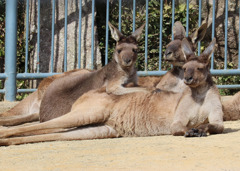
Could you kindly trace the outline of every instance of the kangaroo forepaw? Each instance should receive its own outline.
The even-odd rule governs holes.
[[[184,136],[187,137],[203,137],[207,136],[207,133],[205,132],[201,129],[191,128],[193,129],[188,130],[185,134]]]

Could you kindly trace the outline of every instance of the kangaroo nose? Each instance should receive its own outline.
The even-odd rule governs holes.
[[[165,59],[169,59],[171,57],[172,51],[168,49],[167,48],[164,54]]]
[[[125,62],[126,64],[130,64],[132,60],[130,59],[125,59]]]
[[[191,76],[189,77],[185,77],[185,83],[187,84],[191,84],[193,80],[193,77]]]

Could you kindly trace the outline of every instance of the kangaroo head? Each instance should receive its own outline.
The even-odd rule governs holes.
[[[185,37],[186,33],[184,28],[180,21],[176,21],[173,27],[174,40],[169,43],[166,48],[164,56],[165,60],[170,62],[175,66],[182,66],[185,62],[184,54],[183,53],[181,49],[181,43],[182,41]],[[189,43],[191,50],[194,52],[196,48],[197,44],[197,42],[203,39],[206,33],[207,28],[207,24],[205,23],[204,23],[192,34],[188,37],[186,37],[186,38]]]
[[[110,23],[109,22],[109,27],[111,31],[112,38],[116,40],[116,46],[114,54],[114,58],[117,63],[123,68],[128,67],[130,67],[134,65],[137,59],[137,53],[138,49],[137,42],[140,38],[145,24],[144,24],[129,36],[125,36],[116,28]]]
[[[204,51],[200,56],[196,56],[192,50],[188,41],[186,38],[184,38],[181,44],[182,44],[182,50],[186,59],[187,62],[183,65],[184,75],[184,83],[191,87],[196,87],[205,83],[207,79],[210,74],[210,61],[211,55],[215,49],[216,39],[214,38],[210,44]]]

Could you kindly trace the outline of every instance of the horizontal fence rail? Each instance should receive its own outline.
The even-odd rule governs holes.
[[[5,56],[5,72],[0,74],[0,79],[5,81],[5,89],[0,89],[0,93],[5,94],[5,99],[9,101],[14,101],[16,96],[16,92],[20,93],[31,92],[35,91],[35,89],[20,89],[16,90],[16,80],[33,79],[33,80],[45,78],[59,73],[54,71],[54,51],[56,40],[54,36],[56,33],[56,20],[55,22],[56,14],[56,6],[58,2],[54,0],[51,1],[51,5],[52,9],[51,16],[52,23],[50,33],[51,31],[51,53],[49,74],[40,72],[41,65],[40,60],[41,56],[40,52],[40,48],[41,34],[41,17],[45,17],[40,13],[41,7],[40,8],[41,0],[37,0],[37,27],[37,45],[36,72],[32,73],[29,72],[29,62],[30,58],[29,49],[29,39],[30,35],[29,24],[29,0],[26,0],[25,31],[26,44],[25,45],[25,69],[24,73],[17,73],[16,68],[16,56],[17,18],[17,0],[12,0],[10,1],[6,0],[6,17]],[[165,7],[165,1],[160,0],[160,5],[159,12],[160,10],[159,25],[159,51],[158,70],[148,70],[148,64],[149,60],[148,55],[150,50],[149,47],[148,37],[149,29],[149,0],[146,0],[145,5],[145,13],[144,11],[146,25],[145,30],[144,64],[145,63],[143,71],[138,71],[138,75],[143,76],[152,75],[156,75],[156,76],[165,74],[167,71],[162,69],[163,39],[163,10]],[[228,49],[228,0],[225,0],[225,15],[224,24],[225,43],[224,64],[223,69],[218,69],[214,68],[214,54],[212,54],[211,63],[211,73],[214,75],[240,75],[240,45],[238,42],[238,65],[237,69],[227,69],[228,52],[227,47]],[[81,68],[82,64],[82,59],[81,61],[82,54],[81,47],[84,42],[82,42],[82,20],[84,20],[83,11],[82,0],[78,0],[78,21],[79,25],[77,39],[78,43],[77,54],[77,68]],[[65,2],[64,25],[64,47],[62,50],[64,53],[63,72],[68,71],[68,66],[67,62],[70,57],[67,50],[68,44],[68,24],[69,20],[68,15],[68,0],[61,0]],[[94,62],[96,53],[95,48],[95,34],[96,20],[95,15],[96,11],[96,0],[92,0],[91,2],[92,23],[91,28],[91,64],[90,69],[94,69]],[[107,65],[109,58],[109,33],[108,24],[110,12],[110,4],[109,0],[106,0],[106,4],[105,45],[104,61],[103,65]],[[119,0],[117,4],[118,8],[118,27],[121,32],[124,21],[122,20],[124,0]],[[132,16],[133,20],[132,27],[132,31],[136,30],[137,6],[136,8],[137,0],[132,0]],[[185,17],[186,33],[186,37],[189,33],[190,18],[189,13],[189,0],[186,0],[186,13]],[[212,27],[212,38],[214,38],[216,33],[215,32],[215,0],[212,1],[212,22],[210,26]],[[175,0],[171,0],[171,20],[172,28],[175,21],[175,16],[176,4]],[[202,0],[198,0],[198,26],[202,25]],[[240,88],[240,85],[218,85],[219,88]],[[201,51],[201,44],[199,41],[197,50],[198,56]],[[239,36],[237,41],[240,41],[240,36]],[[240,7],[239,9],[239,16],[240,14]],[[240,30],[238,34],[240,35]],[[173,33],[171,37],[173,38]],[[240,21],[239,26],[240,28]]]

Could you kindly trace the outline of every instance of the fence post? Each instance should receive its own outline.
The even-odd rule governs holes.
[[[6,14],[5,23],[6,27],[5,44],[5,72],[7,76],[5,83],[5,100],[10,101],[15,101],[16,99],[16,59],[17,49],[16,51],[17,45],[17,0],[7,0],[6,3]]]

